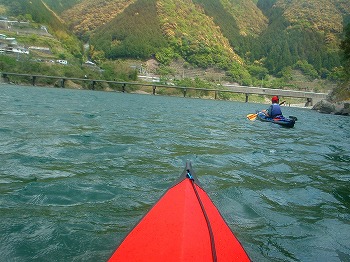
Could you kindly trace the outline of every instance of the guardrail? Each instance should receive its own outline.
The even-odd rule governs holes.
[[[156,96],[157,88],[169,88],[178,89],[182,91],[184,97],[186,97],[188,91],[194,90],[195,91],[199,91],[214,92],[214,99],[218,99],[219,93],[236,93],[245,94],[245,102],[248,102],[249,98],[249,95],[255,94],[260,95],[270,95],[268,96],[276,95],[284,97],[306,98],[306,106],[313,105],[313,103],[321,100],[326,98],[327,94],[325,93],[320,93],[297,91],[292,90],[272,89],[267,88],[251,87],[235,85],[224,85],[228,90],[216,89],[199,88],[191,87],[186,87],[171,85],[165,85],[153,83],[125,82],[98,79],[80,78],[73,78],[58,76],[37,75],[33,74],[23,74],[7,72],[1,72],[1,76],[9,82],[10,82],[10,76],[28,77],[31,79],[31,83],[34,87],[36,85],[38,78],[56,79],[60,81],[60,87],[65,89],[65,84],[67,80],[74,81],[89,82],[91,85],[91,89],[94,90],[97,83],[104,83],[121,85],[121,91],[126,92],[127,86],[145,86],[152,87],[152,94]]]

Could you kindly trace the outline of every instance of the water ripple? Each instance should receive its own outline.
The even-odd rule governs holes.
[[[298,121],[293,129],[286,129],[267,123],[249,121],[244,117],[263,106],[255,104],[182,98],[29,87],[22,87],[1,85],[0,132],[0,211],[2,219],[0,225],[0,252],[4,261],[106,261],[124,236],[177,178],[187,160],[191,160],[203,186],[211,197],[230,226],[254,261],[350,261],[349,229],[350,217],[349,173],[350,152],[349,117],[322,115],[310,110],[283,107],[284,114],[298,116]]]

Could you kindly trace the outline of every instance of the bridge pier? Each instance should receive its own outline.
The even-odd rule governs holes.
[[[9,76],[5,73],[1,75],[3,76],[2,77],[5,82],[5,83],[9,83],[10,81]]]
[[[313,99],[311,98],[307,98],[307,101],[305,105],[306,107],[311,106],[313,106]]]
[[[66,79],[62,78],[64,79],[61,79],[61,88],[65,88],[65,83]]]
[[[32,86],[35,86],[36,78],[36,76],[32,76]]]

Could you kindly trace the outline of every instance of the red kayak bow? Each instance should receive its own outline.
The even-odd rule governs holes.
[[[209,197],[201,187],[195,176],[194,172],[190,163],[187,163],[185,169],[177,183],[166,192],[154,206],[141,220],[123,241],[108,261],[189,261],[193,262],[218,261],[251,261],[240,243],[234,235]]]

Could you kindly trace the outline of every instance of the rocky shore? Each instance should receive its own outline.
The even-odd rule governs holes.
[[[327,99],[323,100],[319,102],[314,105],[313,110],[317,110],[318,112],[327,114],[344,115],[350,115],[350,81],[344,83],[336,88],[328,95]]]
[[[335,102],[331,102],[327,100],[323,100],[314,105],[315,106],[311,109],[316,110],[321,113],[329,114],[342,115],[350,115],[350,101]]]

